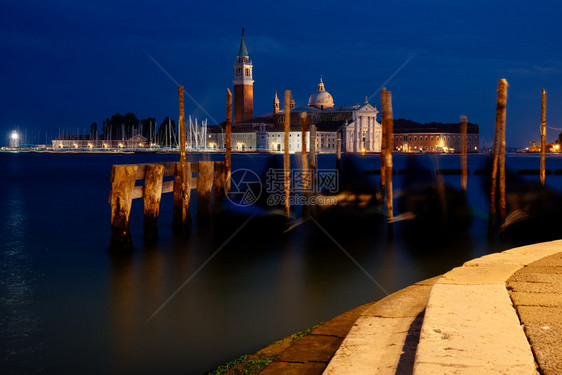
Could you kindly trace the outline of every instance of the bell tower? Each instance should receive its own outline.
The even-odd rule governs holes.
[[[253,118],[253,85],[254,81],[252,72],[253,68],[252,62],[249,57],[244,38],[244,29],[242,29],[242,34],[240,46],[236,62],[234,66],[234,72],[235,72],[233,84],[234,84],[234,123],[235,127],[239,123]]]
[[[276,90],[275,95],[273,102],[273,114],[275,114],[279,112],[280,101],[279,100],[277,95],[277,91]]]

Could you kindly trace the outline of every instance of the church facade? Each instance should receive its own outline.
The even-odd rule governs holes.
[[[291,127],[289,138],[289,153],[301,152],[303,141],[308,152],[310,148],[310,133],[308,130],[302,138],[302,125],[305,120],[309,130],[311,125],[316,125],[316,150],[321,153],[336,153],[338,133],[341,138],[342,152],[381,152],[382,125],[377,121],[378,110],[366,100],[364,104],[351,106],[335,106],[332,95],[326,91],[321,77],[317,90],[311,94],[306,107],[296,107],[292,96],[289,104]],[[280,108],[280,102],[276,92],[274,97],[272,111],[256,117],[253,116],[253,65],[249,57],[242,30],[242,36],[236,62],[234,66],[234,91],[233,110],[234,114],[231,141],[233,151],[285,152],[284,132],[285,110]],[[208,142],[211,148],[222,148],[225,144],[224,128],[216,127],[208,127]]]

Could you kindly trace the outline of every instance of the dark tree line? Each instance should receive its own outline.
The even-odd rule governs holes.
[[[157,122],[155,118],[150,117],[139,120],[134,113],[127,113],[123,115],[117,112],[111,117],[103,121],[101,133],[96,122],[92,123],[90,127],[90,139],[117,140],[126,140],[137,135],[141,135],[147,139],[149,143],[153,143],[161,145],[170,145],[176,143],[176,122],[168,116],[157,127]]]

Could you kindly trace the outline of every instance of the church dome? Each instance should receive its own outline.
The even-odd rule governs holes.
[[[308,106],[319,109],[325,109],[330,108],[334,106],[334,102],[331,94],[325,91],[323,82],[321,77],[319,83],[317,91],[309,97]]]

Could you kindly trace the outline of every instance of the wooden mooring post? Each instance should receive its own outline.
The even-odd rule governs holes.
[[[309,178],[310,174],[308,170],[307,147],[306,137],[307,129],[307,113],[303,112],[301,115],[301,157],[302,179],[304,183],[305,192],[310,188],[309,183]]]
[[[113,248],[132,248],[132,241],[129,226],[129,219],[138,167],[137,165],[128,165],[124,166],[113,166],[111,174],[112,189],[110,195],[109,202],[111,206],[111,233],[110,246]]]
[[[384,87],[381,92],[381,116],[382,128],[381,141],[380,164],[380,182],[381,196],[383,200],[385,196],[386,174],[386,141],[387,143],[385,120],[384,104],[382,103],[386,100],[384,92],[387,90]]]
[[[506,179],[505,162],[506,142],[505,138],[506,118],[507,85],[507,81],[504,79],[506,85],[503,85],[501,114],[500,123],[500,138],[499,161],[499,201],[500,225],[503,225],[505,223],[506,215]]]
[[[199,167],[198,170],[199,174],[197,180],[197,212],[198,216],[208,216],[211,212],[211,190],[213,186],[215,176],[214,173],[214,161],[201,161],[197,163]]]
[[[190,195],[190,182],[191,174],[186,164],[185,125],[184,102],[184,86],[178,86],[179,106],[179,132],[178,136],[180,140],[180,162],[176,167],[174,175],[175,180],[174,199],[174,208],[173,225],[174,229],[183,231],[189,222],[189,213],[188,211]]]
[[[285,93],[284,114],[284,195],[285,193],[284,201],[285,213],[288,218],[290,215],[290,157],[289,153],[290,117],[290,107],[291,91],[286,89]]]
[[[192,185],[191,176],[191,163],[185,163],[182,168],[181,162],[179,163],[175,163],[174,168],[174,187],[173,191],[174,195],[173,224],[174,230],[182,231],[186,229],[187,225],[190,221],[189,212],[189,206],[191,194],[191,183]]]
[[[155,240],[158,236],[158,229],[157,225],[162,189],[164,170],[164,166],[160,164],[146,165],[145,177],[144,194],[144,238],[147,240]]]
[[[311,171],[312,174],[316,168],[316,125],[312,124],[310,125],[309,142],[309,150],[310,148],[309,157],[309,163]]]
[[[157,222],[161,198],[161,194],[174,193],[174,226],[179,223],[181,229],[185,229],[185,224],[189,223],[189,206],[192,189],[197,189],[197,199],[198,215],[205,216],[212,213],[212,204],[217,204],[224,196],[224,183],[226,179],[225,162],[202,161],[197,163],[190,163],[186,162],[182,171],[180,162],[169,162],[153,164],[113,165],[111,176],[112,188],[109,199],[111,206],[111,247],[117,249],[125,249],[132,248],[132,242],[129,227],[129,218],[133,199],[144,198],[144,237],[148,240],[156,239],[158,231]],[[135,180],[144,180],[144,185],[135,186]],[[174,176],[174,180],[164,182],[164,178]],[[198,173],[198,177],[193,177],[191,173]]]
[[[540,181],[543,187],[545,184],[545,170],[546,148],[546,93],[544,89],[542,89],[541,112],[541,123],[540,127],[541,143],[540,171]]]
[[[508,82],[504,79],[500,79],[498,82],[497,96],[496,115],[495,133],[493,153],[493,161],[492,168],[490,197],[489,208],[489,216],[488,231],[489,237],[493,236],[495,231],[496,217],[496,207],[498,203],[496,199],[496,190],[498,190],[497,178],[498,176],[498,169],[500,169],[500,187],[499,191],[500,199],[500,215],[502,218],[502,223],[505,218],[505,156],[501,157],[502,152],[505,153],[505,126],[506,112],[507,92]],[[503,196],[503,215],[501,214],[502,210],[502,194]],[[501,142],[504,148],[500,147]],[[500,166],[498,167],[498,157]],[[501,166],[503,162],[503,167]]]
[[[391,92],[383,88],[381,93],[382,99],[382,113],[384,136],[386,145],[384,153],[385,153],[384,160],[386,165],[381,170],[381,175],[384,168],[386,181],[385,191],[386,203],[387,219],[389,223],[389,234],[392,234],[393,204],[392,172],[393,166],[392,158],[393,140],[393,122],[392,99]]]
[[[232,95],[229,89],[227,87],[227,93],[226,116],[226,122],[225,149],[225,171],[226,175],[225,188],[225,192],[228,193],[230,192],[231,174],[231,140],[232,118]]]
[[[313,186],[310,187],[312,191],[316,191],[317,184],[316,179],[316,168],[317,164],[316,153],[316,144],[317,140],[316,133],[316,125],[312,124],[310,125],[309,140],[309,172],[311,175],[309,180]]]
[[[216,161],[214,163],[214,169],[213,192],[213,197],[215,203],[225,198],[225,188],[227,179],[226,168],[226,162]]]
[[[466,192],[467,188],[467,118],[464,114],[461,118],[461,167],[462,171],[461,180],[461,184],[462,190]]]
[[[337,134],[336,143],[336,169],[339,171],[341,171],[341,160],[342,144],[341,146],[342,141],[341,137],[341,133],[338,132]]]
[[[184,164],[186,161],[186,149],[185,140],[186,136],[185,131],[185,125],[184,102],[184,86],[178,86],[179,102],[179,133],[180,143],[180,163]]]

